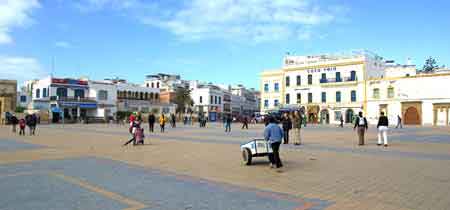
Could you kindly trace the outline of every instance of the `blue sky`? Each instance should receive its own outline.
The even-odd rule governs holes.
[[[370,0],[366,1],[322,0],[171,0],[160,1],[144,0],[0,0],[0,78],[12,78],[21,81],[50,74],[54,60],[54,75],[68,77],[87,76],[92,79],[100,79],[118,76],[133,82],[143,82],[144,75],[161,72],[181,74],[183,78],[227,84],[241,83],[251,87],[258,88],[259,74],[262,70],[279,68],[286,51],[297,55],[348,51],[354,49],[366,49],[403,64],[409,56],[420,67],[428,56],[436,57],[440,65],[450,65],[450,16],[448,12],[450,2],[442,0],[431,3],[423,1],[404,1]]]

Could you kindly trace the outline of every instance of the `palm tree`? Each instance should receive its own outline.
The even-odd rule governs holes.
[[[176,89],[175,98],[174,102],[177,104],[176,112],[179,114],[182,114],[186,112],[186,110],[193,106],[193,100],[190,95],[191,92],[192,91],[187,88],[183,87],[180,87]]]

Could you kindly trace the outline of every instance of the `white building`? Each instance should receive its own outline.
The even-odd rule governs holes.
[[[181,79],[180,75],[176,75],[160,73],[159,74],[151,75],[147,75],[144,83],[146,87],[154,88],[158,88],[162,91],[166,91],[173,92],[179,87],[183,87],[188,88],[189,86],[189,81],[181,80]]]
[[[89,81],[89,97],[95,99],[97,102],[97,109],[93,112],[93,116],[98,118],[102,118],[109,119],[114,117],[117,111],[117,87],[113,82],[109,81]]]
[[[199,83],[198,81],[190,81],[191,97],[194,102],[194,112],[200,115],[206,116],[211,121],[216,121],[223,118],[224,103],[223,99],[227,91],[216,85],[210,84]]]
[[[307,115],[310,122],[315,123],[339,123],[341,115],[348,124],[357,112],[362,111],[371,123],[375,123],[381,111],[387,112],[391,124],[397,123],[397,115],[404,119],[404,124],[435,125],[448,125],[449,119],[450,95],[443,91],[450,81],[450,74],[442,70],[432,74],[417,74],[415,65],[393,65],[391,61],[387,61],[379,56],[364,51],[346,55],[292,56],[287,56],[284,61],[284,65],[281,69],[273,71],[266,71],[261,74],[261,111],[265,113],[276,109],[290,107],[302,108]]]
[[[123,82],[116,83],[117,93],[117,107],[118,111],[138,111],[146,113],[151,112],[153,108],[152,107],[153,104],[159,104],[160,89],[155,87],[154,88],[148,87],[144,85],[140,85],[128,83],[121,81]]]

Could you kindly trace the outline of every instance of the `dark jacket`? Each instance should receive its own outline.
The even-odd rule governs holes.
[[[380,126],[387,126],[389,125],[388,118],[385,116],[380,116],[378,121],[377,128]]]
[[[149,115],[148,120],[148,121],[150,124],[154,124],[156,119],[155,120],[155,116],[153,115]]]
[[[286,117],[282,119],[282,126],[283,130],[288,130],[292,129],[292,122],[290,118]]]
[[[360,125],[359,121],[361,121],[358,119],[362,118],[358,116],[355,121],[355,125],[354,128],[362,126],[364,126],[367,130],[368,126],[367,119],[364,117],[362,117],[364,121],[364,125]]]

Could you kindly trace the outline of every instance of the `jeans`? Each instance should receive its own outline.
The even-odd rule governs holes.
[[[227,123],[225,127],[225,129],[226,127],[225,132],[231,132],[231,124]]]
[[[278,168],[282,167],[283,166],[279,155],[279,150],[281,142],[273,142],[275,143],[271,143],[270,145],[272,149],[273,153],[269,153],[269,159],[272,165],[277,167]]]
[[[287,144],[289,143],[289,131],[291,130],[287,129],[284,129],[284,142],[282,143]]]
[[[378,144],[381,145],[383,143],[385,145],[389,144],[388,143],[387,135],[388,129],[388,127],[386,126],[379,126],[378,131]],[[382,138],[383,138],[383,142],[382,142]]]

